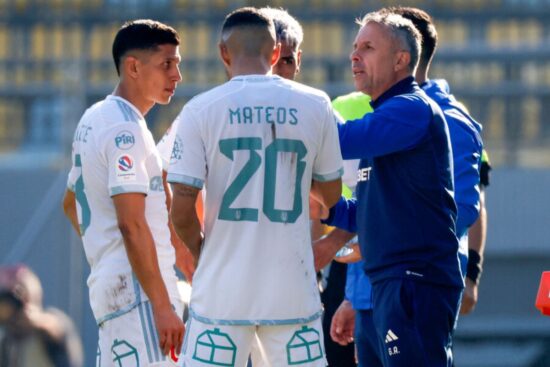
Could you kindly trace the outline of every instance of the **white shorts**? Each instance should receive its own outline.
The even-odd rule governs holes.
[[[151,305],[148,300],[139,304],[130,311],[112,319],[106,321],[100,325],[98,348],[96,360],[96,367],[168,367],[178,366],[177,359],[181,362],[181,356],[164,356],[159,346],[159,341]],[[183,303],[173,305],[178,315],[183,315]],[[177,357],[175,362],[172,357]]]
[[[322,326],[320,318],[305,324],[277,325],[215,325],[202,323],[191,316],[187,322],[183,350],[183,367],[198,367],[217,366],[246,367],[250,355],[253,367],[282,367],[286,366],[315,367],[323,367],[327,366],[324,349]]]

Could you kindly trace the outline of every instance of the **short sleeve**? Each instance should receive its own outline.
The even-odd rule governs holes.
[[[160,155],[162,162],[162,167],[164,171],[167,171],[171,161],[177,153],[178,149],[178,146],[174,146],[175,141],[176,133],[179,117],[174,120],[174,121],[157,145],[157,149]]]
[[[146,131],[138,123],[129,123],[120,125],[107,131],[101,140],[104,145],[102,150],[108,169],[108,184],[110,195],[112,196],[125,193],[148,193],[150,178],[147,169],[147,160],[153,153],[154,142],[152,140],[152,136],[146,135]]]
[[[206,158],[204,144],[199,127],[198,122],[190,108],[186,106],[182,111],[178,119],[177,129],[175,129],[174,148],[172,152],[172,157],[168,171],[167,181],[171,183],[178,183],[202,189],[206,176]]]
[[[314,162],[313,169],[313,179],[322,182],[335,180],[341,177],[343,173],[343,168],[342,159],[338,137],[337,124],[341,122],[341,117],[334,112],[331,105],[327,100],[325,117],[322,122],[322,128],[323,128],[319,150]]]

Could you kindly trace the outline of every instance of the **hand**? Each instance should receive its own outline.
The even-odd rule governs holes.
[[[314,197],[310,194],[309,198],[310,212],[310,219],[318,219],[316,220],[324,219],[328,218],[329,214],[329,209],[325,207]]]
[[[184,275],[186,281],[190,284],[192,284],[192,279],[196,268],[194,259],[191,253],[184,244],[180,240],[180,243],[175,247],[176,259],[176,266]]]
[[[353,243],[348,245],[347,246],[347,247],[352,249],[352,250],[349,254],[342,256],[336,256],[335,255],[334,260],[341,263],[347,263],[345,264],[354,263],[360,261],[362,258],[360,249],[358,243]]]
[[[337,343],[343,346],[347,345],[353,341],[354,330],[355,326],[355,310],[353,309],[351,304],[348,300],[344,300],[338,308],[333,316],[331,324],[330,333],[331,338]]]
[[[163,353],[165,355],[169,356],[170,350],[174,348],[177,356],[181,353],[182,344],[185,331],[185,327],[182,320],[175,312],[169,304],[169,307],[157,308],[153,307],[153,312],[156,326],[159,337],[159,346]]]
[[[466,278],[465,283],[465,288],[463,294],[460,310],[460,315],[465,315],[471,313],[474,309],[477,303],[478,299],[478,285],[474,283],[470,278]]]

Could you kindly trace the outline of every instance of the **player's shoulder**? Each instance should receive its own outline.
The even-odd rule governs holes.
[[[229,84],[231,83],[227,82],[198,94],[189,100],[183,107],[182,111],[189,110],[199,111],[206,108],[215,103],[228,97],[229,95],[238,92]]]
[[[324,104],[330,104],[331,102],[329,97],[327,93],[319,89],[301,83],[299,82],[280,78],[278,81],[283,87],[289,89],[294,93],[305,98]]]

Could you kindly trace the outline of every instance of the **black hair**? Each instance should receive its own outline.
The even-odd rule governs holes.
[[[148,19],[142,19],[126,22],[117,33],[113,42],[112,51],[114,61],[118,75],[120,75],[120,64],[123,57],[131,50],[156,50],[158,46],[166,44],[179,45],[180,41],[178,34],[173,28],[160,22]]]

